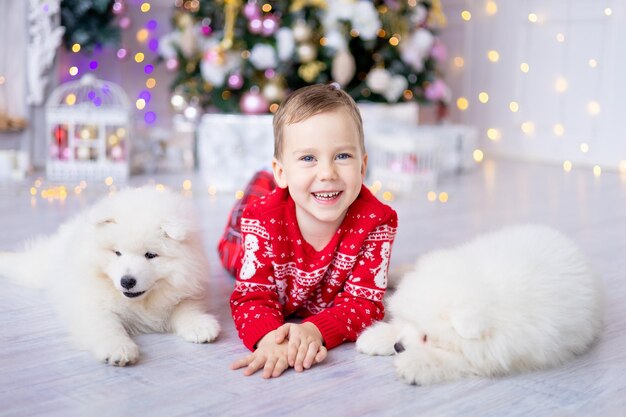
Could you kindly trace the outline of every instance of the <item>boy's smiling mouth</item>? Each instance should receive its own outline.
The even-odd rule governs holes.
[[[337,198],[342,192],[343,191],[337,191],[333,192],[315,192],[311,193],[314,197],[316,199],[322,201],[331,201]]]

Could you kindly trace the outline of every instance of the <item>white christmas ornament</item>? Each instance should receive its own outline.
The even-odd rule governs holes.
[[[403,76],[399,75],[394,75],[389,82],[387,87],[382,94],[388,102],[396,102],[402,95],[404,91],[408,86],[408,82]]]
[[[276,68],[278,63],[275,49],[271,46],[266,44],[256,44],[251,50],[249,59],[253,66],[258,69],[263,70],[272,68]]]
[[[352,20],[353,28],[359,32],[359,37],[365,40],[372,40],[376,39],[377,33],[382,26],[378,16],[378,13],[373,4],[369,1],[363,0],[356,3],[354,7]]]
[[[408,64],[413,67],[413,69],[419,72],[423,70],[424,66],[424,61],[429,54],[434,42],[434,37],[430,31],[420,28],[411,35],[408,40],[400,44],[400,51],[401,59]]]
[[[282,28],[277,31],[276,36],[278,56],[281,61],[286,61],[290,59],[293,53],[295,48],[295,44],[294,37],[292,30],[288,28]]]
[[[380,94],[384,93],[389,86],[391,82],[392,78],[390,73],[386,70],[382,68],[376,68],[371,70],[367,76],[366,80],[366,84],[371,91]]]
[[[312,35],[312,31],[310,27],[306,23],[304,20],[298,20],[293,27],[293,33],[294,39],[298,42],[304,42],[310,40]]]
[[[350,52],[346,50],[340,50],[335,56],[332,63],[331,74],[333,80],[337,82],[343,86],[347,85],[353,78],[356,70],[356,67],[354,58]]]
[[[311,43],[305,43],[298,46],[297,49],[298,56],[301,62],[310,62],[314,60],[317,56],[317,50]]]

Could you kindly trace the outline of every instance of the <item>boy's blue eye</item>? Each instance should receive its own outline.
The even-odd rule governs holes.
[[[310,155],[307,155],[302,157],[299,159],[305,162],[312,162],[314,161],[314,157]]]
[[[340,160],[348,159],[351,158],[351,155],[347,153],[340,153],[342,154],[338,154],[336,158]]]

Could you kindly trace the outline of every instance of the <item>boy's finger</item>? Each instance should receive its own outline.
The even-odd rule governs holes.
[[[247,356],[239,359],[232,363],[230,367],[231,370],[235,370],[246,366],[254,359],[254,355],[249,355]]]
[[[280,376],[289,366],[287,362],[288,361],[283,358],[282,358],[277,361],[277,362],[274,368],[272,375],[273,378]]]
[[[278,359],[279,358],[271,357],[266,361],[263,371],[263,375],[262,375],[264,379],[267,379],[271,377],[274,371],[276,363]]]
[[[326,359],[328,351],[327,350],[324,346],[321,346],[316,355],[315,360],[316,363],[319,363]]]
[[[253,374],[258,370],[263,367],[264,363],[264,359],[256,357],[253,361],[249,363],[247,367],[244,371],[244,376],[249,376]]]
[[[287,359],[288,365],[292,367],[294,366],[298,350],[298,348],[300,345],[300,340],[296,340],[294,339],[289,341]]]
[[[297,372],[300,372],[304,370],[303,366],[303,362],[306,356],[308,349],[308,345],[304,343],[301,343],[298,349],[297,355],[295,359],[294,367]]]
[[[288,337],[291,324],[285,324],[277,329],[276,330],[275,341],[276,345],[281,343]]]
[[[314,361],[317,354],[318,350],[321,346],[319,344],[315,343],[311,343],[308,347],[303,363],[303,368],[308,369],[312,366],[313,362]]]

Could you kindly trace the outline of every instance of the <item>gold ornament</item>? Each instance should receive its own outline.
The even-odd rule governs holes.
[[[320,72],[326,69],[326,65],[322,62],[318,61],[314,61],[300,66],[298,70],[298,74],[304,81],[308,83],[312,83],[318,76]]]
[[[305,7],[314,7],[322,9],[327,7],[327,3],[326,0],[296,0],[292,1],[289,10],[290,13],[297,12],[301,10]]]
[[[224,29],[224,37],[220,45],[225,51],[233,47],[234,30],[237,14],[242,4],[242,0],[224,0],[224,14],[225,18]]]
[[[442,28],[447,25],[447,19],[444,14],[442,9],[441,0],[432,0],[431,8],[429,12],[428,20],[428,24],[433,27],[437,27]]]

